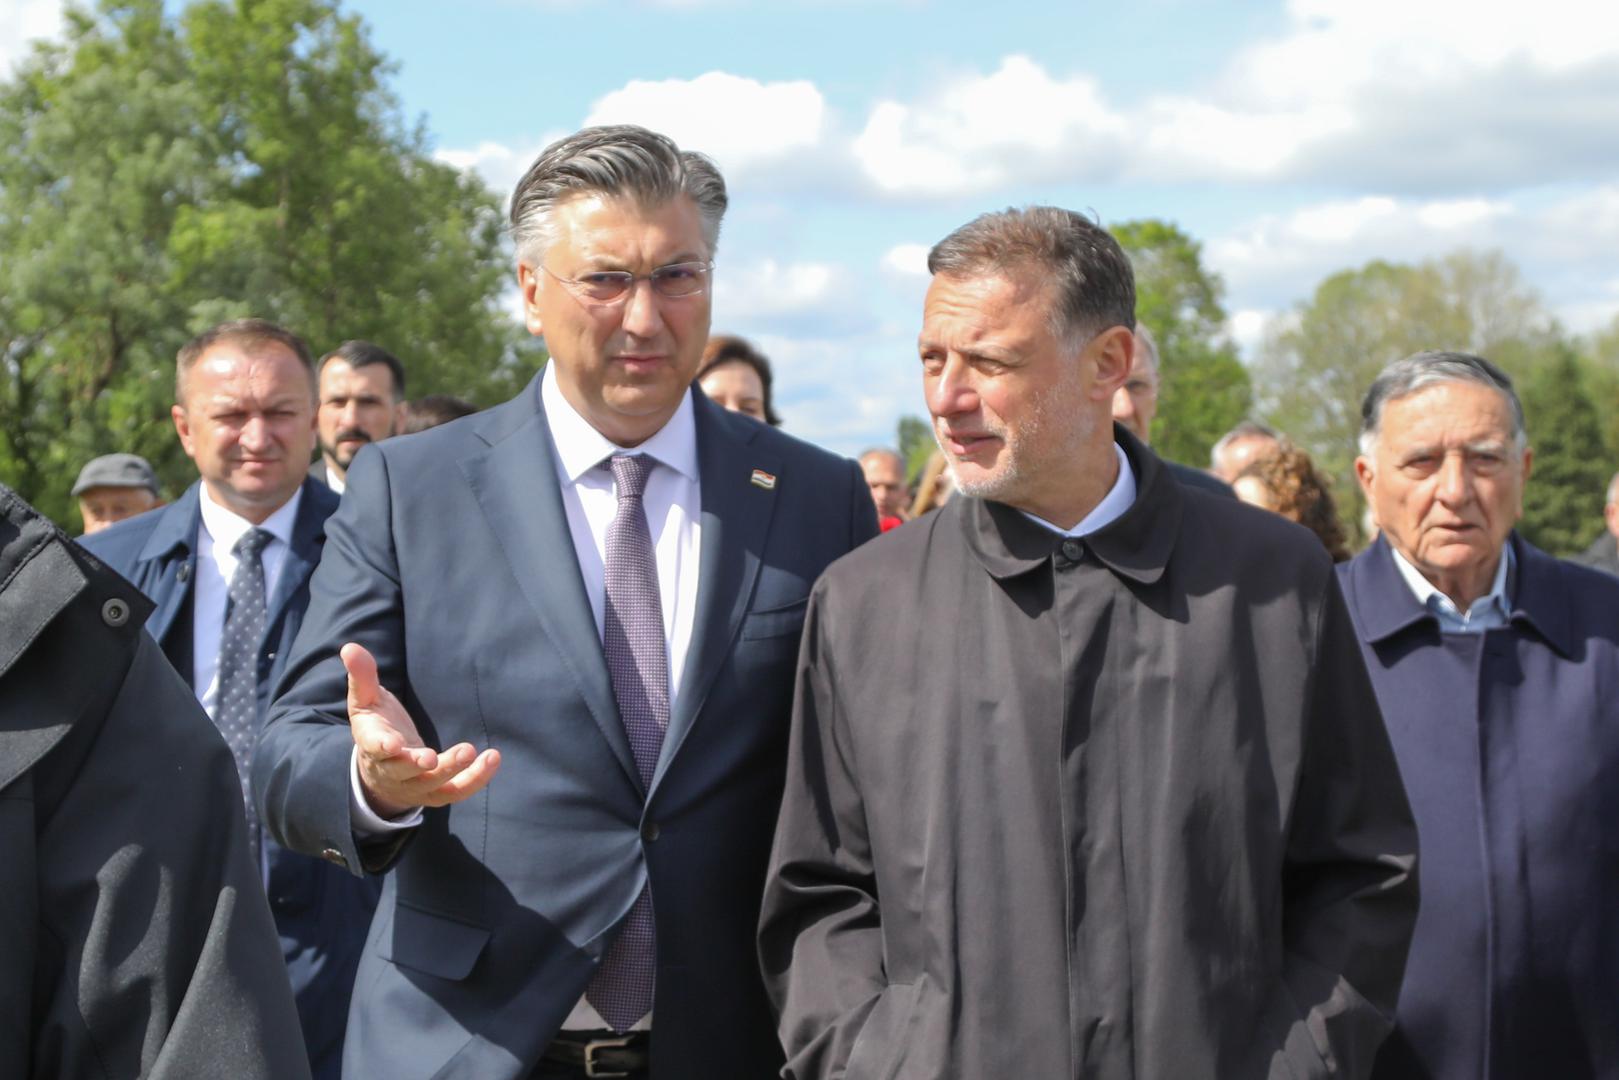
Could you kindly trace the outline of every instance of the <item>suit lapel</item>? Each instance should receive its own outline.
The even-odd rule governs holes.
[[[326,486],[313,480],[306,480],[293,528],[290,548],[286,554],[274,596],[269,601],[266,622],[266,633],[272,641],[279,632],[282,618],[287,606],[310,576],[319,560],[324,540],[324,522],[336,506],[337,498]]]
[[[192,589],[201,522],[198,483],[193,483],[179,499],[165,509],[139,555],[139,562],[146,565],[137,583],[148,596],[162,598],[146,623],[150,634],[160,643],[166,643],[176,619]],[[192,672],[183,673],[189,684]]]
[[[595,622],[583,584],[560,491],[549,429],[539,405],[538,377],[523,394],[509,403],[490,411],[480,434],[491,446],[459,462],[513,574],[546,636],[568,664],[590,713],[631,783],[640,791],[641,785],[632,752],[618,711]]]
[[[701,545],[698,592],[692,634],[675,709],[666,733],[653,786],[657,786],[696,721],[712,683],[731,652],[752,595],[779,488],[791,479],[780,475],[780,458],[753,446],[754,440],[737,434],[747,430],[700,394],[694,394],[701,501]],[[776,478],[775,490],[766,490],[752,482],[756,469]]]

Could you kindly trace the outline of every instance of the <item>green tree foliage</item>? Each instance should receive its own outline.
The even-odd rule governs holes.
[[[1132,261],[1137,285],[1137,319],[1150,329],[1159,347],[1161,384],[1158,414],[1151,431],[1155,449],[1170,459],[1197,465],[1206,464],[1212,443],[1248,414],[1253,399],[1250,377],[1225,332],[1227,314],[1223,306],[1223,282],[1202,264],[1200,244],[1173,224],[1152,218],[1117,224],[1110,229]]]
[[[1339,501],[1346,523],[1358,519],[1361,502],[1353,471],[1363,396],[1378,372],[1390,362],[1426,349],[1451,349],[1484,355],[1517,377],[1553,358],[1561,338],[1536,295],[1523,285],[1515,268],[1499,252],[1461,252],[1413,266],[1379,261],[1332,275],[1267,335],[1256,365],[1257,407],[1262,416],[1307,449],[1336,481]]]
[[[510,267],[502,242],[500,199],[475,179],[432,160],[421,127],[408,131],[384,82],[390,70],[357,18],[340,14],[335,0],[201,0],[170,16],[159,0],[103,0],[95,10],[70,10],[63,41],[40,46],[0,88],[0,250],[7,254],[0,266],[0,477],[66,524],[77,521],[67,493],[79,465],[95,454],[126,448],[151,458],[172,494],[192,476],[168,421],[174,353],[188,336],[220,319],[251,314],[276,319],[303,335],[318,355],[353,337],[377,340],[407,362],[411,393],[452,392],[486,404],[507,395],[534,370],[543,355],[497,307]]]
[[[1556,356],[1534,368],[1519,386],[1534,455],[1532,474],[1526,487],[1521,531],[1529,541],[1556,555],[1573,555],[1583,550],[1603,527],[1604,490],[1613,472],[1601,454],[1602,428],[1597,408],[1587,392],[1583,366],[1571,348],[1562,347]]]
[[[926,420],[913,416],[904,416],[898,421],[897,434],[897,448],[904,463],[908,482],[914,485],[931,455],[938,447],[930,426]]]

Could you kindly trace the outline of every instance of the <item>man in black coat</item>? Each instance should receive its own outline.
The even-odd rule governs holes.
[[[0,941],[0,1069],[6,1076],[69,1079],[143,1076],[159,1080],[205,1077],[281,1080],[309,1075],[273,926],[248,853],[241,795],[229,751],[141,625],[151,605],[138,591],[85,554],[10,490],[0,484]]]
[[[983,216],[934,247],[920,348],[927,403],[962,493],[929,519],[896,529],[832,565],[812,592],[804,630],[788,774],[761,923],[762,959],[793,1078],[1155,1078],[1229,1080],[1365,1077],[1388,1029],[1416,909],[1415,836],[1404,792],[1329,559],[1313,536],[1278,517],[1175,483],[1150,451],[1109,419],[1109,402],[1130,369],[1134,294],[1128,262],[1107,232],[1068,210],[1036,208]]]

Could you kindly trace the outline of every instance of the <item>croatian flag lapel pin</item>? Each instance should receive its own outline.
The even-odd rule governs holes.
[[[751,483],[756,486],[766,491],[771,491],[775,488],[777,481],[776,476],[761,469],[753,469],[751,476]]]

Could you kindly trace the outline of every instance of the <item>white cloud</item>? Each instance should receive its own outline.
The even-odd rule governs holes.
[[[567,133],[552,131],[534,143],[512,146],[492,141],[485,141],[470,149],[444,148],[434,152],[434,158],[455,168],[478,173],[493,191],[508,199],[519,180],[543,148]]]
[[[62,0],[0,0],[0,78],[8,75],[15,63],[27,54],[32,41],[53,36],[60,31],[62,24]]]
[[[1227,331],[1241,354],[1246,357],[1253,356],[1275,312],[1261,309],[1241,309],[1231,313],[1227,323]]]
[[[882,100],[872,108],[863,130],[853,141],[853,152],[868,180],[880,190],[895,194],[947,195],[983,191],[1065,171],[1078,180],[1116,158],[1128,135],[1124,119],[1104,103],[1097,82],[1088,76],[1057,80],[1026,56],[1007,57],[993,74],[963,78],[927,101],[913,104]]]
[[[788,158],[813,155],[828,134],[828,108],[817,86],[804,80],[767,83],[715,70],[690,80],[632,81],[597,101],[583,124],[636,123],[668,135],[684,148],[697,149],[714,158],[728,175],[776,163]]]
[[[927,259],[930,249],[928,245],[915,243],[903,243],[890,248],[883,256],[881,262],[882,267],[885,271],[901,277],[927,277],[929,273],[927,267]]]
[[[873,104],[852,148],[861,168],[878,191],[905,196],[967,196],[1009,185],[1094,181],[1308,180],[1397,191],[1440,191],[1458,184],[1499,188],[1576,177],[1606,177],[1619,166],[1619,23],[1619,6],[1566,0],[1491,10],[1487,18],[1462,0],[1292,0],[1285,31],[1235,53],[1220,75],[1192,93],[1155,94],[1135,102],[1114,102],[1088,74],[1053,74],[1025,56],[1007,56],[991,74],[970,72],[916,102],[885,100]]]
[[[714,321],[716,332],[769,333],[827,338],[844,337],[870,331],[877,323],[849,268],[833,263],[813,261],[785,262],[770,257],[751,261],[726,262],[715,272]]]
[[[1501,249],[1571,330],[1586,331],[1619,314],[1613,252],[1619,249],[1619,184],[1584,191],[1545,205],[1530,206],[1508,200],[1469,197],[1429,200],[1376,196],[1306,206],[1287,213],[1264,215],[1205,245],[1207,264],[1224,278],[1231,306],[1239,312],[1278,310],[1308,296],[1318,283],[1336,271],[1357,268],[1374,259],[1410,262],[1439,257],[1459,249]],[[1244,329],[1235,316],[1231,332],[1243,344]]]

